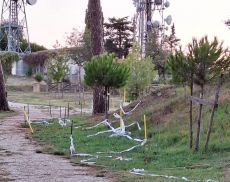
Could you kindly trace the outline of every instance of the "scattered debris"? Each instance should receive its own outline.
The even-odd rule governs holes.
[[[189,180],[188,178],[184,177],[169,176],[167,175],[160,175],[147,172],[143,169],[139,169],[133,168],[133,169],[129,171],[132,175],[133,174],[144,176],[159,177],[167,179],[173,179],[182,180],[188,182],[220,182],[215,180],[210,179],[206,180]]]
[[[75,149],[72,135],[71,133],[70,138],[70,152],[71,156],[75,153]]]
[[[121,156],[119,157],[117,157],[112,160],[126,161],[130,161],[134,159],[130,158],[124,158]]]

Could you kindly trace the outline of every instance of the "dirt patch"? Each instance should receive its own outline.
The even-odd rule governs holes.
[[[95,168],[85,167],[73,165],[68,160],[63,157],[40,153],[35,151],[42,150],[33,141],[29,139],[31,137],[26,137],[26,134],[28,134],[28,128],[23,128],[19,127],[24,123],[24,117],[22,111],[23,108],[17,108],[19,115],[10,117],[4,119],[0,121],[1,125],[0,132],[0,181],[12,181],[14,180],[18,182],[36,182],[41,181],[46,182],[58,181],[56,182],[66,181],[64,182],[73,181],[85,182],[92,181],[114,181],[110,175],[107,178],[107,174],[99,175]],[[46,113],[39,109],[33,109],[30,115],[31,119],[41,119],[46,117]]]

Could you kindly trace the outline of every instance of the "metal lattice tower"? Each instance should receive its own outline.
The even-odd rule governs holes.
[[[139,44],[141,50],[141,54],[145,54],[145,47],[146,43],[148,40],[148,35],[154,28],[157,32],[159,41],[160,43],[163,39],[165,35],[165,30],[167,30],[167,25],[171,24],[172,19],[170,15],[165,18],[164,17],[164,10],[169,7],[169,3],[168,0],[133,0],[134,6],[136,7],[135,22],[135,29],[136,27],[135,33],[135,37],[137,41]]]
[[[145,1],[147,0],[133,0],[134,4],[134,5],[136,8],[136,13],[134,18],[135,22],[135,38],[138,43],[140,47],[140,52],[143,53],[145,49],[146,30],[146,3]]]
[[[31,51],[30,43],[29,38],[27,21],[26,14],[25,5],[25,1],[23,0],[3,0],[1,16],[1,20],[0,29],[1,31],[0,36],[0,40],[5,43],[5,47],[4,50],[7,51],[14,51],[20,53],[30,53]],[[22,38],[26,43],[27,47],[24,46],[23,51],[22,48],[21,42]],[[37,1],[33,0],[27,0],[26,2],[31,5],[35,3]]]

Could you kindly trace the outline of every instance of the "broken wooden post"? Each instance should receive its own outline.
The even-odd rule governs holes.
[[[205,105],[211,107],[213,107],[214,103],[214,102],[204,99],[192,96],[189,96],[189,101],[190,99],[193,103],[194,102],[198,104]]]
[[[207,135],[206,140],[205,147],[205,151],[207,151],[208,147],[208,143],[209,141],[212,128],[213,120],[215,111],[216,111],[218,106],[218,102],[220,90],[222,84],[223,74],[221,74],[218,80],[216,91],[215,97],[214,104],[212,108],[212,111],[209,122],[208,127]]]
[[[193,103],[191,99],[190,101],[189,116],[190,119],[189,124],[189,148],[192,149],[193,145]],[[190,83],[190,96],[193,96],[193,75],[191,72],[190,80],[191,78]]]

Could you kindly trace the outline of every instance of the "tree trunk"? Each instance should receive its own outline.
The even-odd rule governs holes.
[[[0,111],[8,111],[10,110],[9,107],[6,94],[5,84],[3,70],[1,62],[0,63]]]
[[[88,12],[87,17],[91,38],[91,51],[93,56],[101,54],[103,51],[103,13],[102,13],[100,0],[89,0],[88,3]],[[94,88],[93,101],[93,114],[102,113],[104,113],[105,109],[103,95],[103,88],[101,87],[96,87]]]
[[[108,87],[105,87],[104,97],[105,101],[105,119],[108,119]]]
[[[102,12],[100,0],[89,0],[88,3],[88,19],[89,27],[91,34],[91,51],[93,56],[96,55],[101,54],[103,51],[103,14]]]
[[[108,88],[107,99],[107,109],[109,112],[110,108],[110,88]]]
[[[81,69],[79,64],[78,66],[78,92],[79,106],[82,102],[81,95],[81,90],[82,92],[81,87]]]
[[[105,109],[104,93],[104,89],[101,87],[95,87],[93,93],[93,114],[104,113]]]
[[[190,119],[189,124],[189,146],[191,150],[193,146],[193,105],[192,100],[190,100],[190,104],[189,115]],[[193,76],[191,73],[190,86],[190,96],[193,96]]]
[[[205,151],[207,151],[208,147],[208,145],[209,141],[212,128],[213,120],[215,111],[217,110],[217,106],[219,97],[220,89],[222,84],[223,74],[221,74],[218,81],[216,91],[214,103],[212,110],[212,111],[209,122],[208,127],[207,135],[206,140],[205,147]]]
[[[197,123],[197,132],[195,144],[195,151],[198,151],[199,150],[200,138],[200,129],[201,123],[202,111],[203,105],[201,104],[200,103],[198,116]],[[204,85],[201,85],[201,89],[200,98],[203,99],[204,91]]]

